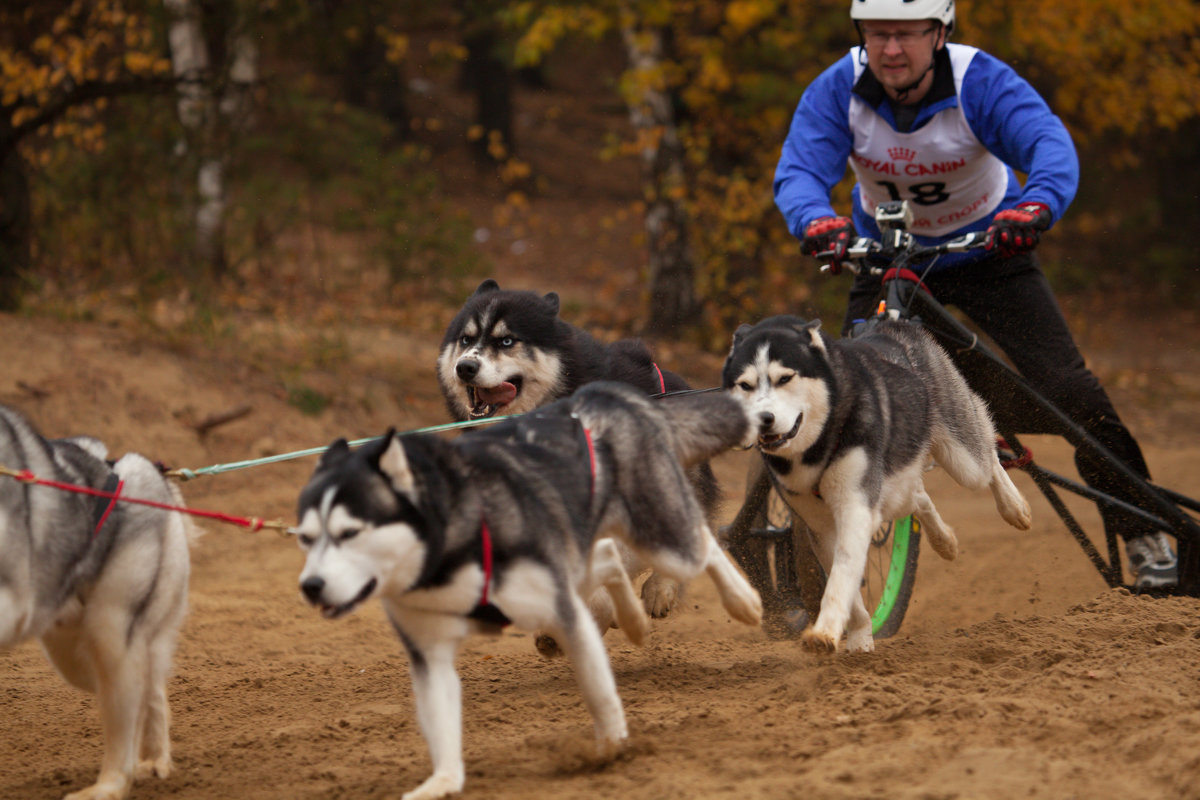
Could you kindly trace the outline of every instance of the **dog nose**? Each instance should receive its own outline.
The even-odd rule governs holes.
[[[310,603],[317,604],[320,600],[325,584],[324,579],[318,576],[310,576],[301,582],[301,590]]]
[[[480,366],[479,362],[473,359],[464,359],[457,362],[456,367],[456,373],[459,378],[465,381],[471,381],[477,374]]]
[[[773,413],[764,411],[758,414],[759,424],[761,429],[767,429],[774,425],[775,418]]]

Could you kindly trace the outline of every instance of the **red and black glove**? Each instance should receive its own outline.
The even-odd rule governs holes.
[[[839,271],[841,265],[846,259],[847,251],[855,237],[855,231],[851,219],[841,216],[827,216],[816,219],[806,227],[801,245],[801,252],[807,255],[815,255],[828,252],[831,270],[835,273]]]
[[[1039,202],[1027,202],[1010,209],[1002,210],[995,215],[989,228],[986,250],[996,250],[1003,258],[1030,251],[1038,244],[1040,233],[1049,228],[1051,221],[1051,214],[1047,205]]]

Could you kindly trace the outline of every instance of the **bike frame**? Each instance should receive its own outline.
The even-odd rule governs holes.
[[[884,278],[886,308],[923,325],[944,346],[975,392],[987,401],[997,428],[1017,457],[1010,464],[1028,473],[1110,587],[1123,584],[1117,536],[1106,530],[1107,559],[1098,551],[1056,491],[1057,486],[1103,506],[1119,508],[1136,515],[1175,537],[1178,554],[1179,584],[1175,587],[1155,592],[1200,596],[1200,524],[1182,508],[1200,512],[1200,502],[1146,481],[1047,398],[1043,396],[923,288],[914,272],[893,268]],[[1018,434],[1048,434],[1062,437],[1084,456],[1090,455],[1106,465],[1113,488],[1132,503],[1047,470],[1024,457],[1027,453],[1018,440]]]

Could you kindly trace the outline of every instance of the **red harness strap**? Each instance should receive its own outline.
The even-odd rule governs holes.
[[[1004,469],[1020,469],[1025,467],[1033,462],[1033,455],[1031,449],[1025,448],[1020,456],[1016,455],[1015,450],[1001,437],[997,437],[997,445],[999,452],[999,459],[1001,464]]]
[[[93,540],[98,536],[108,518],[115,507],[123,487],[123,480],[117,479],[115,475],[110,476],[109,484],[115,479],[115,489],[111,489],[111,495],[108,503],[101,515],[99,517],[92,533]],[[107,484],[104,491],[110,491]]]
[[[489,603],[489,588],[493,573],[493,548],[490,530],[485,518],[482,518],[480,530],[482,557],[483,585],[479,602],[468,616],[503,627],[512,623],[499,608]],[[593,441],[589,430],[581,425],[588,452],[591,481],[590,492],[594,495],[595,487],[596,459]]]
[[[666,393],[665,380],[663,374],[657,363],[652,362],[652,365],[657,375],[660,386],[660,393]]]
[[[482,558],[482,566],[484,577],[483,587],[479,604],[485,607],[488,603],[489,587],[493,570],[493,558],[492,543],[489,529],[485,518],[481,524]]]
[[[493,571],[493,553],[492,542],[489,528],[485,519],[481,523],[482,565],[484,580],[480,600],[467,616],[482,622],[502,628],[511,624],[511,620],[496,606],[489,601],[489,588]]]
[[[918,275],[914,272],[906,268],[899,269],[891,268],[885,272],[881,279],[883,283],[899,278],[910,281],[917,284],[917,286],[928,293],[931,293],[927,286],[923,283]]]

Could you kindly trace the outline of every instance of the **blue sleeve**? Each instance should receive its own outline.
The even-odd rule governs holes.
[[[968,124],[986,148],[1011,167],[1027,175],[1019,202],[1041,202],[1049,207],[1054,223],[1061,218],[1076,194],[1079,178],[1078,157],[1069,133],[1064,124],[1032,86],[1001,60],[980,51],[972,60],[963,78],[960,95]]]
[[[802,239],[805,226],[816,218],[835,214],[830,197],[833,187],[845,176],[854,138],[849,128],[849,106],[854,77],[854,66],[848,54],[816,78],[804,91],[794,114],[775,173],[774,190],[776,204],[783,215],[790,233]]]

